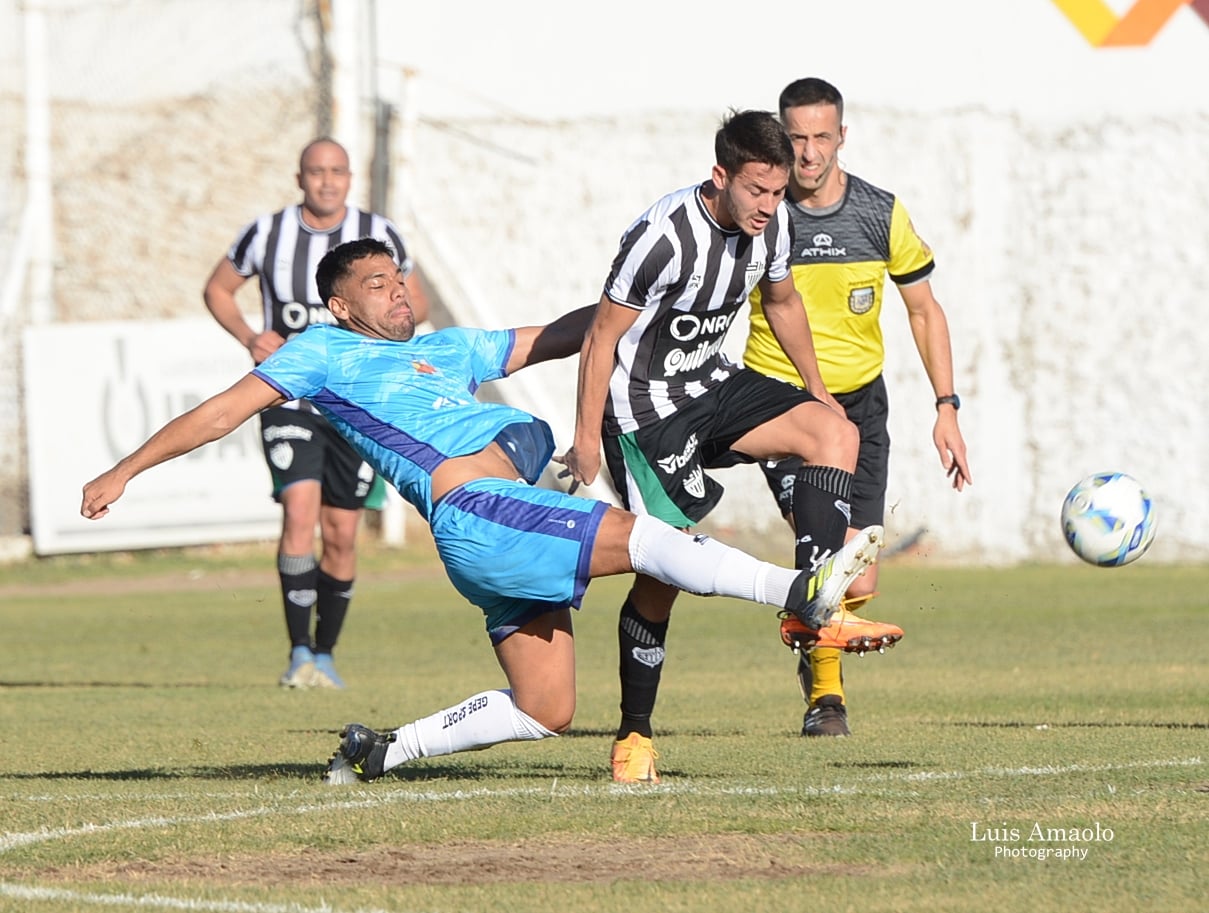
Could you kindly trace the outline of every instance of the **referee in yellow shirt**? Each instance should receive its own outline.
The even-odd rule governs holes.
[[[894,195],[842,170],[836,158],[845,138],[842,93],[821,78],[803,78],[788,85],[779,96],[779,113],[796,152],[787,195],[796,241],[790,262],[793,278],[809,314],[816,353],[824,384],[860,430],[860,452],[852,489],[848,538],[867,525],[883,523],[889,459],[888,398],[883,376],[884,344],[880,323],[885,277],[889,273],[907,309],[912,335],[937,399],[933,439],[943,468],[957,492],[973,481],[957,416],[961,404],[954,387],[950,336],[944,311],[933,296],[929,279],[934,269],[933,254],[914,229],[903,205]],[[798,674],[807,709],[801,730],[804,736],[849,736],[840,650],[816,649],[800,656]],[[753,370],[802,385],[801,378],[778,344],[763,313],[758,289],[752,296],[751,322],[743,360]],[[782,513],[792,525],[793,478],[800,465],[795,459],[765,465],[765,475]],[[876,593],[877,569],[875,564],[848,591],[849,609],[864,602]]]

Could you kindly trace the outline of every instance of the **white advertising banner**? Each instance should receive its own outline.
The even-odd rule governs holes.
[[[79,513],[82,486],[135,448],[171,418],[238,380],[251,366],[250,359],[217,324],[208,318],[53,325],[26,328],[24,336],[24,367],[31,522],[35,552],[44,555],[277,538],[280,528],[280,508],[270,499],[271,479],[260,448],[258,420],[253,418],[229,436],[138,476],[104,519],[86,520]]]

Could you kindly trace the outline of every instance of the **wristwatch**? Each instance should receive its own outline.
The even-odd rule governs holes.
[[[955,394],[942,396],[936,399],[935,405],[938,410],[941,405],[949,404],[956,410],[960,409],[961,403],[959,396]]]

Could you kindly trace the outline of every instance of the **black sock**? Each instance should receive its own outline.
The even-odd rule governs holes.
[[[633,732],[648,738],[652,737],[651,718],[655,704],[665,656],[664,646],[669,622],[656,623],[648,621],[637,612],[631,600],[628,596],[620,612],[618,631],[620,652],[621,720],[617,737],[620,741]]]
[[[814,466],[804,466],[795,476],[793,494],[793,513],[796,535],[794,559],[796,568],[813,572],[822,561],[842,548],[850,521],[850,503],[852,474],[836,467]]]
[[[320,569],[317,576],[317,617],[315,637],[316,652],[330,654],[334,649],[348,611],[353,589],[353,580],[339,581]]]
[[[313,555],[291,556],[278,554],[278,566],[287,630],[292,647],[303,646],[310,648],[312,644],[310,632],[312,610],[316,601],[318,566]]]

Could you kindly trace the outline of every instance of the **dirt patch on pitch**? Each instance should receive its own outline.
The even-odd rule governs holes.
[[[305,885],[326,886],[378,884],[387,886],[516,883],[592,883],[639,879],[646,881],[720,881],[753,878],[784,879],[823,875],[873,875],[889,873],[870,867],[810,862],[826,858],[829,836],[723,834],[691,837],[627,837],[613,841],[542,838],[515,842],[476,841],[380,848],[355,852],[307,850],[298,854],[116,863],[38,873],[40,878],[60,878],[73,881],[175,882],[183,880],[222,885]]]

